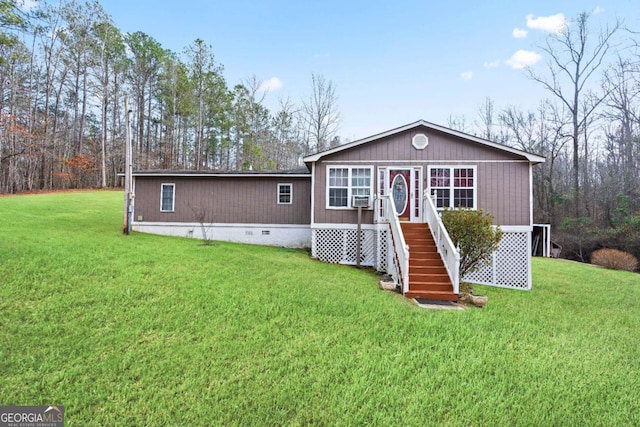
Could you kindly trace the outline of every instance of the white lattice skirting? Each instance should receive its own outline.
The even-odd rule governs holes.
[[[530,257],[529,252],[531,246],[530,237],[530,232],[523,231],[511,232],[505,230],[499,249],[495,252],[489,265],[463,279],[469,282],[486,285],[526,290],[531,289]],[[324,262],[356,265],[356,226],[352,228],[312,228],[312,256]],[[391,248],[389,231],[386,225],[375,228],[362,229],[361,265],[375,267],[378,271],[387,273],[395,267],[389,264],[396,258],[389,252]]]
[[[530,237],[530,232],[509,232],[505,231],[498,250],[494,253],[490,263],[485,267],[464,277],[463,280],[473,283],[496,286],[501,287],[527,290],[531,289],[530,253],[531,244]]]
[[[356,265],[357,239],[357,231],[355,226],[351,228],[312,228],[312,256],[324,262]],[[382,272],[387,272],[389,240],[389,233],[387,229],[369,228],[362,228],[361,233],[361,247],[360,264],[364,266],[371,266]]]

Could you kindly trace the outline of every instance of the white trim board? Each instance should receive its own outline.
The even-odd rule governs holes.
[[[415,160],[322,160],[321,163],[332,164],[358,164],[362,163],[367,164],[383,164],[386,166],[390,166],[396,164],[415,164],[416,162],[423,163],[442,163],[455,164],[459,163],[463,164],[472,163],[531,163],[526,160],[517,160],[513,159],[507,160],[472,160],[440,160],[426,159],[421,161]]]
[[[311,226],[312,229],[345,229],[349,230],[357,228],[357,224],[333,223],[316,223]],[[379,224],[362,224],[361,227],[364,230],[375,230],[379,229]]]
[[[315,217],[315,184],[316,168],[316,164],[314,163],[312,164],[311,181],[311,202],[310,223],[314,225]]]
[[[529,232],[533,231],[533,227],[529,225],[499,225],[502,231],[505,232]]]
[[[534,219],[533,204],[534,206],[533,189],[533,166],[531,163],[529,166],[529,220],[530,224],[533,224]]]
[[[280,174],[276,173],[270,174],[262,173],[240,173],[242,172],[234,173],[187,173],[171,172],[147,173],[141,172],[143,173],[133,173],[133,177],[156,177],[160,178],[167,177],[218,177],[222,178],[226,177],[245,178],[253,178],[258,177],[263,178],[267,177],[276,178],[310,178],[312,173],[302,174]]]

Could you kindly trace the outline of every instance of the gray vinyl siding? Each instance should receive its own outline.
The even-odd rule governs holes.
[[[315,223],[354,223],[358,220],[355,210],[340,210],[326,209],[326,167],[336,165],[375,166],[374,175],[374,193],[378,193],[377,180],[379,167],[388,166],[405,166],[410,167],[423,166],[423,189],[428,186],[428,166],[451,166],[464,165],[477,166],[477,206],[493,215],[495,224],[506,225],[530,225],[529,172],[529,161],[521,156],[478,144],[474,142],[428,129],[412,129],[412,130],[391,136],[324,157],[316,163],[314,219]],[[411,145],[412,137],[418,133],[425,133],[429,139],[429,145],[423,150],[417,150]],[[368,223],[373,223],[373,211],[367,211],[362,220]]]
[[[199,222],[195,212],[206,212],[205,223],[270,224],[310,224],[310,178],[274,177],[169,177],[155,176],[151,177],[137,176],[135,180],[135,203],[134,218],[136,222],[141,215],[143,222]],[[175,212],[160,212],[160,189],[162,183],[175,183]],[[278,204],[278,183],[293,183],[293,204]]]

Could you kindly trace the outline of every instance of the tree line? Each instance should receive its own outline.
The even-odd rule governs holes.
[[[263,104],[267,91],[255,76],[232,86],[224,78],[222,64],[217,62],[211,45],[197,38],[179,54],[167,49],[151,36],[142,32],[123,33],[97,1],[65,0],[39,3],[36,9],[25,13],[16,0],[0,0],[0,81],[2,85],[0,101],[0,193],[79,187],[110,187],[118,185],[124,162],[125,115],[129,114],[136,169],[187,169],[202,170],[283,169],[296,168],[302,155],[338,144],[337,130],[340,118],[334,84],[320,75],[311,75],[309,97],[297,103],[285,98],[273,112]],[[124,111],[124,98],[129,99],[129,111]]]

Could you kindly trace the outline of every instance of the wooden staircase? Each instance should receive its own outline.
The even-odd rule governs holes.
[[[404,294],[409,298],[422,298],[431,300],[450,301],[458,301],[458,295],[453,292],[453,286],[437,248],[428,225],[424,223],[416,223],[402,222],[401,226],[405,241],[409,248],[409,290]]]

